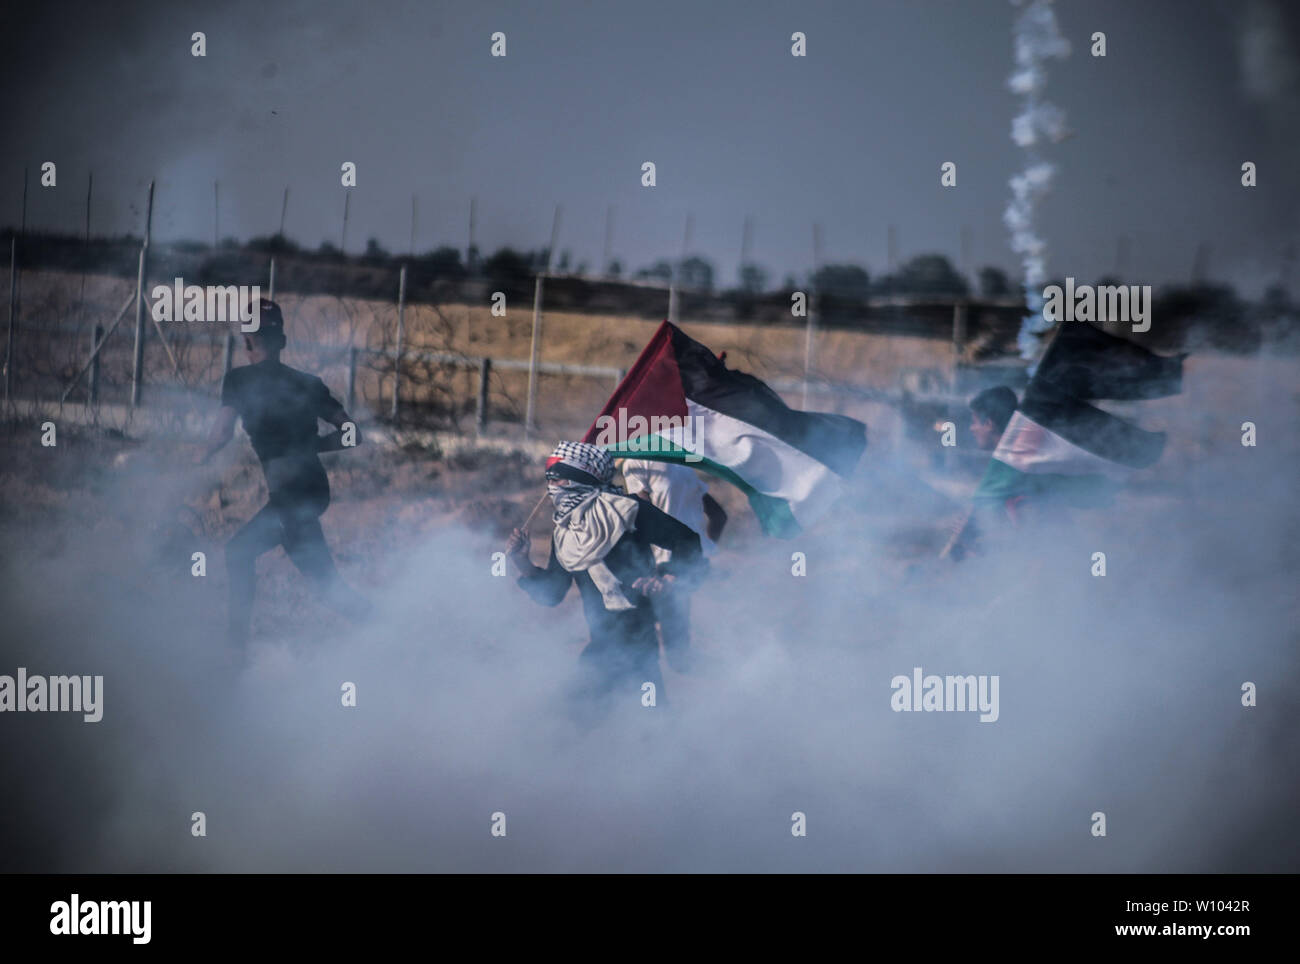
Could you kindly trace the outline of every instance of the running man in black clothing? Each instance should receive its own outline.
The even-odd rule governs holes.
[[[627,496],[611,483],[615,463],[605,451],[588,443],[561,442],[547,463],[546,483],[556,506],[550,556],[544,569],[533,565],[528,557],[528,537],[520,528],[513,531],[505,551],[521,574],[518,584],[539,604],[556,607],[576,583],[590,632],[590,641],[579,657],[581,678],[574,694],[582,704],[602,703],[612,698],[628,702],[640,699],[645,681],[656,686],[656,704],[664,700],[655,612],[650,600],[695,587],[708,569],[697,533],[648,502]],[[669,562],[657,567],[652,549],[655,545],[671,551]]]
[[[232,439],[236,420],[240,418],[261,463],[269,492],[268,502],[225,546],[229,585],[229,642],[240,649],[247,642],[256,583],[256,559],[280,544],[326,604],[356,621],[369,614],[370,604],[339,578],[318,520],[330,502],[329,482],[317,452],[339,450],[360,442],[354,422],[318,377],[282,365],[279,356],[286,343],[280,307],[270,300],[260,300],[260,329],[243,335],[250,365],[230,370],[222,383],[221,408],[198,463],[204,464]],[[318,418],[335,426],[338,431],[322,437],[318,433]]]

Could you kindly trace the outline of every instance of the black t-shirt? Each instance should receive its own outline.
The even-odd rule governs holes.
[[[343,409],[319,377],[287,367],[278,361],[268,360],[231,370],[222,382],[221,405],[233,408],[239,416],[262,465],[272,492],[288,489],[318,489],[327,483],[317,453],[318,419],[331,419]]]

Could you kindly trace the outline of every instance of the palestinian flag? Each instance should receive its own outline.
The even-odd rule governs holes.
[[[1007,500],[1021,495],[1059,498],[1076,505],[1105,505],[1116,487],[1135,470],[1149,467],[1159,459],[1165,444],[1165,434],[1147,431],[1088,403],[1087,399],[1152,399],[1180,392],[1183,356],[1168,359],[1084,323],[1062,323],[1003,433],[975,496],[977,501]]]
[[[1107,333],[1085,322],[1063,323],[1064,327],[1054,338],[1034,374],[1036,379],[1078,399],[1138,400],[1164,397],[1181,392],[1182,364],[1186,354],[1170,357],[1159,356],[1130,341]]]
[[[844,480],[852,473],[866,445],[866,425],[847,416],[791,410],[771,388],[752,375],[730,369],[707,348],[667,321],[663,322],[582,440],[602,446],[613,455],[681,462],[723,478],[745,492],[766,534],[791,537],[816,519],[840,494]]]

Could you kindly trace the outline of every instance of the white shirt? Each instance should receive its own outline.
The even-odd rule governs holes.
[[[653,505],[698,533],[704,554],[711,555],[716,551],[716,545],[706,536],[707,522],[703,506],[703,498],[708,490],[695,471],[684,464],[631,458],[622,460],[622,471],[628,495],[644,491]],[[671,552],[658,546],[652,546],[656,564],[666,562],[671,556]]]

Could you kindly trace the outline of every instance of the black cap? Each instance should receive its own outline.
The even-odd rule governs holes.
[[[267,298],[260,298],[258,308],[260,325],[258,330],[273,330],[283,333],[284,325],[283,315],[278,304]]]
[[[244,331],[245,337],[255,337],[267,348],[273,350],[283,349],[287,341],[284,331],[283,315],[278,304],[266,298],[260,298],[256,307],[258,314],[258,326],[255,331]],[[244,313],[251,319],[254,306],[250,303]],[[243,330],[243,321],[239,328]]]

